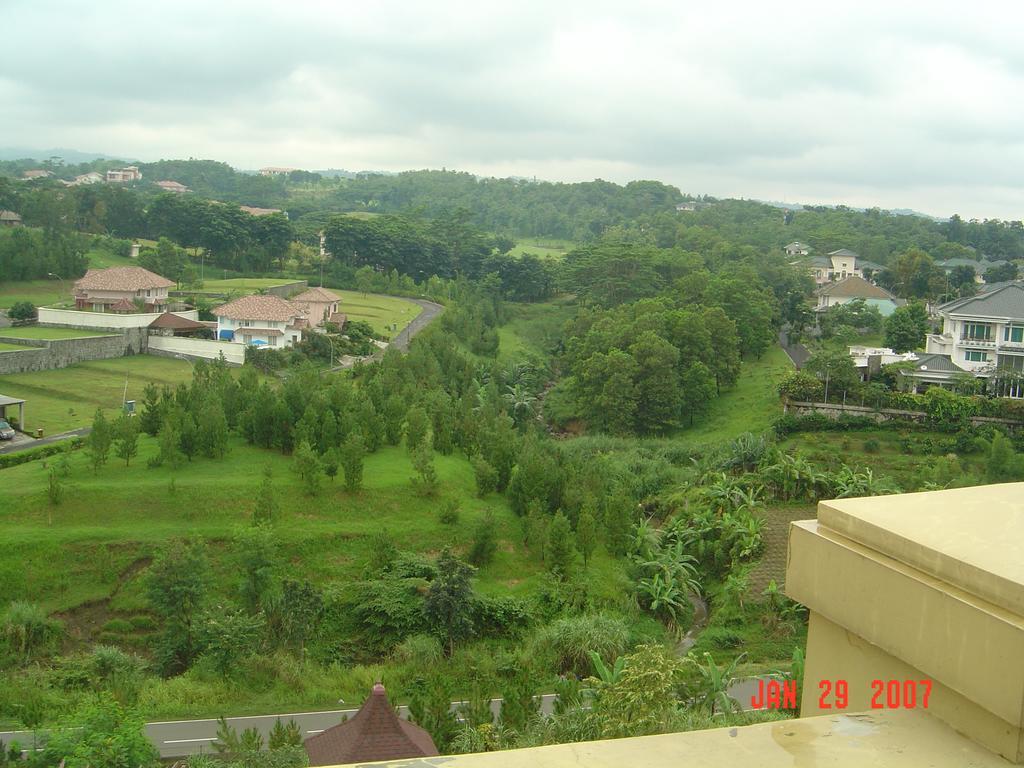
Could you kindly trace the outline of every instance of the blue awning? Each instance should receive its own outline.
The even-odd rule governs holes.
[[[219,330],[219,339],[223,341],[234,341],[234,330]]]

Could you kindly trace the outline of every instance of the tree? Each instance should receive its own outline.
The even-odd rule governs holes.
[[[108,460],[113,439],[111,427],[102,410],[98,408],[95,414],[87,443],[87,452],[93,469],[96,473]]]
[[[195,421],[189,413],[181,412],[178,419],[180,439],[179,447],[182,453],[187,457],[190,462],[199,450],[198,437],[198,429]]]
[[[253,510],[252,521],[254,525],[268,525],[273,523],[278,516],[279,508],[274,491],[271,466],[269,464],[264,467]]]
[[[130,465],[130,460],[138,455],[138,427],[135,419],[126,414],[122,414],[115,426],[114,431],[116,436],[115,453],[118,457],[125,460],[126,466]]]
[[[433,460],[433,450],[428,441],[423,441],[412,453],[412,464],[418,475],[412,479],[414,488],[419,495],[430,496],[435,493],[437,485],[437,475]]]
[[[1017,264],[1011,261],[1005,261],[990,267],[986,270],[984,278],[987,283],[991,283],[1016,280],[1018,276],[1018,268]]]
[[[319,457],[306,441],[302,441],[295,450],[292,463],[292,468],[299,477],[305,492],[309,496],[315,496],[320,490],[322,482],[323,470]]]
[[[405,403],[399,395],[393,394],[385,400],[383,416],[384,438],[389,445],[398,445],[402,436],[403,426],[406,410]]]
[[[477,522],[473,532],[472,541],[467,558],[472,565],[479,567],[486,566],[492,559],[497,549],[496,530],[496,522],[492,512],[488,510]]]
[[[681,399],[681,411],[688,416],[690,425],[694,423],[695,417],[706,414],[717,393],[715,378],[709,368],[703,362],[695,361],[684,370],[680,379]]]
[[[678,374],[679,350],[670,343],[651,331],[646,331],[639,336],[629,348],[629,352],[637,363],[637,375],[636,380],[637,394],[636,420],[639,431],[643,433],[656,433],[664,430],[676,421],[679,411],[679,379]]]
[[[160,430],[164,417],[160,393],[155,384],[149,382],[144,389],[144,397],[142,409],[140,413],[140,430],[155,438]]]
[[[301,747],[303,739],[302,738],[303,733],[300,726],[291,718],[285,726],[279,718],[277,718],[273,727],[270,732],[268,740],[268,749],[272,751],[288,747]]]
[[[231,606],[219,606],[215,609],[207,612],[203,616],[199,626],[199,635],[203,651],[203,656],[212,660],[214,668],[223,676],[228,676],[239,660],[254,654],[265,627],[265,617],[262,613],[251,615]]]
[[[845,350],[832,351],[823,349],[816,352],[808,359],[804,366],[803,371],[816,376],[823,384],[824,396],[827,402],[829,393],[841,392],[845,394],[850,389],[856,385],[859,380],[859,374],[853,361]]]
[[[205,544],[200,540],[173,540],[159,552],[150,568],[146,584],[146,590],[150,608],[165,622],[158,652],[161,667],[167,673],[177,673],[187,668],[197,653],[196,620],[206,600],[209,569]]]
[[[905,352],[923,348],[929,328],[928,316],[924,305],[918,302],[913,302],[897,308],[885,321],[885,344],[896,352]]]
[[[579,515],[576,528],[576,542],[586,567],[597,545],[597,523],[592,509],[588,506],[584,506]]]
[[[228,426],[222,402],[219,397],[207,396],[200,409],[197,420],[197,440],[199,448],[203,455],[209,458],[219,459],[224,457],[228,449]]]
[[[497,473],[493,467],[481,455],[476,455],[471,459],[476,485],[476,494],[478,498],[484,498],[495,490],[497,482]]]
[[[365,446],[361,433],[353,431],[349,435],[342,447],[340,456],[341,466],[344,474],[346,490],[351,493],[359,490],[362,486]]]
[[[239,590],[243,605],[251,615],[268,606],[269,598],[276,592],[276,570],[280,564],[276,539],[269,525],[262,524],[236,530],[234,537],[234,546],[239,570],[241,574]]]
[[[437,575],[430,585],[423,606],[424,614],[433,631],[446,646],[446,655],[450,657],[454,650],[456,642],[469,636],[473,629],[473,595],[470,579],[475,571],[473,567],[457,559],[449,548],[445,547],[439,556],[437,562]]]
[[[428,420],[426,412],[421,406],[410,408],[406,416],[405,434],[406,438],[406,448],[411,454],[426,439],[428,432]]]
[[[75,726],[62,728],[52,734],[45,747],[40,765],[65,765],[69,768],[146,768],[160,765],[158,752],[145,734],[143,718],[136,711],[124,707],[109,693],[103,693],[98,698],[90,700],[69,719]]]
[[[571,571],[575,557],[575,548],[571,526],[567,517],[560,510],[552,520],[548,530],[547,541],[545,547],[545,564],[550,571],[562,579],[566,579]]]

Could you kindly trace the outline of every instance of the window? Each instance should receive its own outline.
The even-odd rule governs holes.
[[[1003,340],[1011,342],[1020,343],[1024,342],[1024,326],[1008,326],[1004,328],[1004,336]]]
[[[973,340],[988,341],[992,340],[991,326],[987,324],[977,323],[969,323],[964,323],[962,339]]]
[[[988,362],[988,352],[969,350],[965,352],[965,360],[973,362]]]

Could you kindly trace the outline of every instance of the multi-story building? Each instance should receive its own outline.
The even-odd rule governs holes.
[[[174,282],[141,267],[115,267],[107,269],[90,270],[74,284],[76,308],[97,311],[120,311],[163,312],[168,308],[168,288],[175,286]]]
[[[141,179],[142,175],[137,166],[129,166],[121,169],[112,169],[107,171],[105,180],[110,183],[120,183],[136,181]]]
[[[303,329],[308,328],[309,324],[302,310],[287,300],[271,295],[253,295],[240,298],[214,309],[213,313],[217,319],[217,340],[230,341],[256,346],[287,347],[301,340]]]
[[[884,269],[884,266],[864,259],[854,252],[847,249],[839,249],[824,256],[816,256],[792,263],[809,269],[818,285],[840,280],[849,277],[860,277],[865,278]],[[793,243],[786,247],[787,254],[795,246],[801,246],[801,243]]]
[[[943,321],[942,332],[927,336],[926,350],[929,353],[948,355],[954,364],[980,377],[1024,378],[1024,283],[1012,283],[974,297],[958,299],[939,306],[936,311]],[[1017,382],[1000,393],[1014,397],[1024,396],[1024,385]]]

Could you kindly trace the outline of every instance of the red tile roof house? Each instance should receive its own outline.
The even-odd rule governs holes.
[[[327,729],[303,742],[311,766],[323,766],[398,760],[440,755],[429,733],[408,721],[399,718],[389,703],[383,684],[377,683],[359,711],[349,720]]]
[[[136,311],[153,312],[164,312],[168,304],[168,289],[175,286],[174,282],[141,267],[115,267],[107,269],[90,270],[74,284],[76,308],[97,311],[110,311],[117,304],[120,308],[116,311],[124,311],[126,304],[131,304]],[[142,309],[135,307],[136,300],[142,304]]]
[[[338,306],[340,302],[340,297],[329,290],[319,287],[313,287],[291,298],[290,302],[302,310],[309,321],[312,325],[322,325],[331,319],[338,311]]]
[[[308,328],[309,324],[302,310],[288,301],[273,295],[253,295],[243,297],[214,309],[213,313],[217,319],[217,339],[259,346],[287,347],[301,340],[303,328]]]

